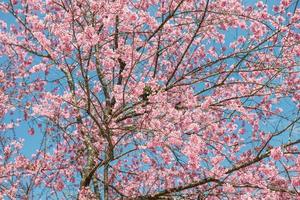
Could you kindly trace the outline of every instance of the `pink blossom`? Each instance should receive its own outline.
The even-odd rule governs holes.
[[[55,188],[59,191],[62,191],[64,188],[64,182],[63,184],[62,180],[58,180],[55,184]]]
[[[290,0],[282,0],[281,3],[284,7],[288,7],[290,4]]]
[[[262,1],[258,1],[256,5],[258,8],[262,8],[264,4]]]
[[[34,128],[30,128],[28,131],[29,136],[30,135],[34,135],[35,131],[34,132]]]
[[[276,147],[278,148],[274,148],[271,150],[271,154],[270,154],[272,159],[276,160],[276,161],[281,159],[282,155],[283,157],[283,151],[282,153],[281,147]]]
[[[297,194],[292,190],[299,185],[300,160],[298,155],[297,128],[289,129],[289,140],[284,137],[285,132],[277,138],[273,136],[290,127],[289,122],[297,121],[297,116],[290,113],[300,106],[299,43],[300,14],[298,7],[294,9],[291,0],[269,1],[259,0],[251,5],[242,0],[221,0],[217,1],[197,0],[133,0],[104,1],[92,0],[62,1],[52,0],[11,1],[0,1],[0,11],[4,20],[0,21],[0,150],[0,198],[8,199],[25,198],[38,199],[46,195],[84,200],[93,199],[150,199],[175,198],[179,195],[187,199],[250,199],[297,199]],[[39,135],[30,144],[25,141],[25,146],[13,138],[22,136],[22,127],[28,127],[28,135]],[[290,177],[283,175],[278,160],[286,167],[285,171]],[[273,130],[267,127],[275,127],[280,123],[283,129]],[[281,143],[280,147],[270,149],[270,145]],[[28,197],[26,185],[31,186]]]

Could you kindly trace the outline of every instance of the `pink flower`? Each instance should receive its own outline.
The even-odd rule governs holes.
[[[63,184],[62,180],[58,180],[55,186],[55,187],[58,191],[62,191],[64,188],[64,182]]]
[[[292,184],[297,187],[300,186],[300,179],[299,178],[295,178],[293,179],[292,180]]]
[[[246,42],[246,38],[243,36],[242,36],[238,38],[238,42],[241,43],[242,43]]]
[[[130,16],[130,20],[133,21],[135,21],[137,19],[136,14],[135,16],[134,14]]]
[[[191,143],[194,144],[198,144],[198,139],[197,135],[193,134],[190,139]]]
[[[280,9],[279,6],[273,6],[274,13],[275,12],[279,12]]]
[[[30,128],[28,131],[29,135],[34,135],[35,132],[33,128]]]
[[[6,146],[4,149],[4,154],[6,159],[10,156],[11,152],[11,150],[9,146]]]
[[[245,133],[245,129],[243,128],[239,130],[239,134],[243,134],[242,135]]]
[[[281,3],[284,7],[288,7],[290,4],[290,0],[282,0]]]
[[[262,1],[258,1],[257,4],[256,4],[258,8],[262,8],[264,4],[263,3]]]
[[[273,148],[271,151],[271,158],[275,160],[280,160],[283,155],[283,152],[282,152],[280,147],[276,147],[278,148]]]

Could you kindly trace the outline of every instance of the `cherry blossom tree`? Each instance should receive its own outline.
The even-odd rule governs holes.
[[[0,130],[0,199],[145,199],[299,199],[300,185],[299,126],[300,114],[300,17],[299,0],[283,0],[270,3],[263,1],[220,0],[37,0],[2,0],[0,4],[1,18],[6,20],[0,21],[0,112],[1,125]],[[24,154],[27,148],[21,136],[24,131],[31,138],[40,138],[40,142],[31,157]]]

